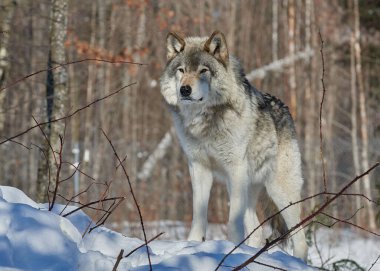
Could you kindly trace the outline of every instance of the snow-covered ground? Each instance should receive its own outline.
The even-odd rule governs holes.
[[[362,235],[351,229],[330,229],[321,227],[317,230],[316,235],[312,234],[313,244],[309,249],[309,254],[308,259],[312,266],[323,267],[330,270],[334,270],[332,264],[344,259],[349,259],[354,261],[367,271],[380,255],[380,237],[362,233]],[[189,230],[189,225],[180,221],[155,221],[145,223],[145,228],[153,234],[157,234],[161,232],[165,232],[162,238],[169,240],[184,240],[188,234]],[[221,240],[226,239],[226,225],[216,224],[210,224],[208,228],[207,237],[208,240]],[[121,225],[114,226],[122,229],[122,232],[129,236],[141,236],[141,227],[139,223],[129,223],[125,222]],[[372,268],[371,271],[380,271],[380,259]],[[276,251],[280,248],[275,248],[270,251]],[[269,229],[265,229],[269,234]],[[341,270],[349,270],[347,269],[338,269]]]
[[[91,222],[90,218],[80,211],[65,218],[58,214],[64,206],[58,206],[51,212],[47,211],[47,206],[43,204],[37,204],[29,198],[21,191],[12,187],[0,186],[0,270],[60,270],[64,271],[77,270],[104,270],[111,271],[121,249],[125,250],[124,255],[144,243],[140,239],[127,237],[121,234],[100,226],[90,233],[82,236]],[[227,241],[219,240],[200,242],[157,240],[149,244],[153,270],[214,270],[222,257],[233,248],[233,244]],[[271,253],[265,253],[256,260],[260,262],[286,270],[313,270],[301,261],[282,252],[278,251]],[[122,259],[117,270],[149,270],[148,261],[145,247],[142,247],[128,257]],[[246,246],[242,246],[231,255],[219,270],[231,270],[231,266],[235,266],[241,263],[255,253],[257,249]],[[273,268],[255,264],[244,270],[274,270]],[[358,246],[370,246],[364,243],[357,243]],[[371,270],[380,270],[379,264]],[[77,207],[67,207],[67,212]],[[155,235],[148,232],[150,238]],[[374,248],[380,245],[373,243]]]

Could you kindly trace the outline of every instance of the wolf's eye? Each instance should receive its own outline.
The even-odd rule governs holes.
[[[179,68],[178,71],[182,73],[184,73],[184,69],[183,68]]]
[[[202,74],[208,71],[208,69],[202,69],[200,72],[200,74]]]

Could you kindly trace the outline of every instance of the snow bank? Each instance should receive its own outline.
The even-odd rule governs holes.
[[[117,256],[122,248],[126,254],[142,244],[141,240],[134,238],[129,238],[103,227],[99,227],[82,238],[82,234],[91,222],[90,218],[82,212],[77,212],[67,218],[58,215],[64,206],[57,206],[51,213],[47,209],[46,204],[37,204],[16,188],[0,186],[0,270],[78,270],[95,271],[112,270]],[[154,241],[149,246],[153,270],[214,270],[222,257],[235,246],[230,242],[218,240],[218,241],[195,242],[179,241]],[[275,252],[271,254],[266,253],[258,258],[259,262],[287,270],[313,270],[301,261],[281,252]],[[139,271],[148,270],[148,262],[145,248],[143,247],[121,261],[118,270],[128,270]],[[255,253],[257,249],[246,246],[242,246],[229,257],[220,270],[231,270],[230,266],[235,266],[241,263]],[[263,271],[274,269],[263,265],[253,264],[247,270]],[[69,211],[76,207],[69,206],[65,212]]]

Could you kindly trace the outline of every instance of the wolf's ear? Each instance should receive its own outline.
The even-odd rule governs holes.
[[[175,56],[183,50],[185,46],[185,42],[183,38],[177,34],[173,32],[169,32],[167,36],[167,59],[168,61],[175,57]]]
[[[212,55],[225,66],[227,66],[229,58],[229,55],[227,46],[224,34],[222,32],[218,31],[214,31],[210,37],[206,42],[204,46],[204,50]]]

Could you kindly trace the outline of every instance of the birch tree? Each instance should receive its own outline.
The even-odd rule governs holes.
[[[11,22],[13,15],[16,3],[16,1],[12,0],[5,0],[0,2],[0,14],[2,18],[0,20],[1,25],[0,32],[0,87],[4,86],[6,81],[7,75],[10,65],[8,48],[9,44],[10,34],[10,30]],[[0,111],[0,131],[2,131],[4,126],[5,118],[5,113]],[[0,109],[2,109],[4,101],[5,95],[4,91],[0,91]]]
[[[50,47],[48,67],[53,67],[66,62],[64,43],[66,38],[67,20],[67,0],[52,0],[51,5],[50,36]],[[60,67],[56,69],[48,71],[47,100],[47,116],[48,120],[59,118],[65,116],[66,110],[68,93],[67,84],[67,72],[65,67]],[[46,201],[47,193],[47,189],[49,182],[49,175],[52,179],[56,178],[57,166],[55,156],[56,154],[50,151],[48,142],[45,140],[44,149],[46,156],[41,158],[38,171],[37,188],[37,199],[40,201]],[[60,141],[59,137],[63,135],[65,127],[64,122],[56,122],[48,127],[45,131],[48,137],[51,146],[54,152],[58,151],[60,147]]]

